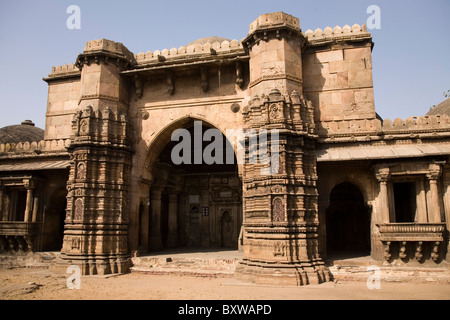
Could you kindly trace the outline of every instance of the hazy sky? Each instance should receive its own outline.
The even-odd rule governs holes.
[[[73,63],[87,41],[104,38],[123,43],[128,49],[135,53],[181,47],[201,37],[216,36],[240,40],[247,35],[249,24],[261,14],[282,11],[298,17],[303,30],[365,23],[369,16],[366,9],[371,5],[378,5],[381,10],[381,29],[371,31],[375,44],[373,52],[373,69],[376,112],[383,118],[402,118],[423,115],[434,105],[444,100],[443,92],[450,89],[450,0],[411,1],[403,0],[380,1],[374,0],[323,0],[319,1],[287,0],[260,0],[256,1],[240,0],[223,0],[119,1],[48,0],[42,1],[19,0],[11,1],[0,0],[0,69],[2,73],[0,80],[1,107],[0,127],[19,123],[26,119],[32,119],[38,127],[44,128],[48,86],[42,79],[50,73],[52,66]],[[69,30],[65,24],[70,15],[65,12],[70,5],[78,5],[81,10],[81,30]]]

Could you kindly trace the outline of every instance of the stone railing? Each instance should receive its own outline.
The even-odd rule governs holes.
[[[169,59],[183,58],[187,56],[192,55],[211,54],[212,50],[218,53],[226,53],[241,50],[243,50],[242,44],[236,40],[228,41],[226,40],[222,42],[216,42],[212,44],[208,43],[202,45],[198,44],[194,44],[186,46],[187,47],[183,46],[177,49],[173,48],[169,50],[167,49],[161,50],[163,51],[155,50],[154,52],[148,51],[145,53],[141,52],[134,56],[139,65],[140,64],[148,62],[158,61],[158,57],[162,56]]]
[[[380,235],[380,240],[385,244],[385,258],[388,262],[392,256],[392,243],[398,243],[398,256],[400,259],[404,259],[408,258],[408,248],[412,251],[409,256],[413,255],[420,262],[424,257],[423,249],[424,243],[428,243],[431,245],[430,256],[432,260],[437,261],[440,256],[439,249],[442,242],[444,241],[445,227],[445,223],[390,223],[377,225]]]
[[[450,125],[449,116],[445,115],[433,115],[431,116],[427,116],[411,117],[404,120],[398,118],[393,121],[389,119],[386,119],[382,121],[378,119],[345,120],[325,121],[319,122],[318,129],[319,136],[336,135],[347,135],[382,134],[398,134],[414,132],[426,132],[445,131],[450,129]]]
[[[336,26],[333,29],[329,26],[324,29],[317,28],[315,31],[311,30],[307,30],[304,35],[310,43],[321,42],[338,38],[350,38],[348,39],[357,38],[362,38],[371,37],[370,33],[368,32],[365,23],[361,26],[358,24],[354,24],[353,26],[345,25],[344,27]]]
[[[391,224],[382,224],[378,226],[382,241],[443,241],[443,237],[445,229],[445,225],[438,223],[393,223]]]
[[[0,224],[0,253],[7,252],[21,252],[34,251],[34,240],[42,223],[32,222],[28,222],[2,221]]]
[[[62,139],[56,140],[43,140],[36,142],[24,142],[14,143],[0,144],[0,153],[35,153],[53,151],[58,151],[63,150],[70,145],[70,139]]]

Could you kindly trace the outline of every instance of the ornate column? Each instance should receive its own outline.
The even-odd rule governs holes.
[[[426,196],[424,178],[423,180],[422,178],[417,181],[416,186],[416,191],[417,196],[416,198],[417,208],[416,221],[420,223],[425,223],[428,221],[427,216]]]
[[[443,168],[443,181],[444,187],[443,185],[444,208],[446,225],[447,233],[447,248],[450,248],[450,168],[448,164],[446,164]],[[447,254],[447,261],[450,261],[450,254]]]
[[[67,185],[68,192],[67,207],[63,246],[60,257],[68,264],[75,264],[81,266],[84,275],[96,274],[125,273],[129,267],[130,261],[128,246],[129,202],[132,144],[130,137],[131,133],[128,117],[128,84],[120,73],[134,64],[134,56],[123,44],[104,39],[87,42],[83,52],[77,57],[76,66],[81,70],[78,109],[75,113],[72,122],[71,144],[67,149],[71,158],[70,176]]]
[[[11,193],[7,192],[6,193],[4,189],[3,194],[3,214],[2,221],[9,221],[10,217],[10,211],[11,197]]]
[[[169,195],[168,212],[168,228],[167,245],[169,248],[173,248],[177,246],[178,244],[178,226],[177,215],[178,207],[177,209],[178,199],[178,195],[176,192],[172,191]]]
[[[429,209],[429,222],[436,223],[437,223],[441,222],[440,205],[439,201],[438,180],[440,172],[440,170],[438,171],[435,170],[427,174],[427,178],[429,179],[430,191],[430,202],[428,207]]]
[[[162,188],[159,186],[152,186],[151,191],[151,227],[149,245],[149,249],[155,251],[160,250],[163,248],[161,236],[161,198]]]
[[[108,107],[101,111],[94,111],[93,106],[87,106],[83,111],[77,112],[72,122],[73,133],[68,151],[71,157],[71,165],[69,179],[67,184],[68,194],[63,247],[60,255],[67,264],[80,265],[83,274],[88,275],[99,274],[122,273],[126,272],[130,265],[128,242],[129,203],[128,199],[131,161],[131,149],[127,134],[128,120],[126,114],[119,112],[114,112]]]
[[[0,221],[5,221],[4,217],[3,202],[4,193],[4,189],[2,185],[2,183],[0,180]]]
[[[317,136],[315,126],[312,103],[303,96],[302,63],[302,55],[306,41],[299,26],[299,20],[292,16],[280,12],[262,15],[251,24],[248,36],[242,41],[250,57],[250,80],[249,87],[252,98],[243,111],[244,127],[248,136],[248,141],[245,145],[246,159],[243,172],[244,249],[242,260],[236,269],[236,275],[243,280],[260,283],[294,285],[316,284],[330,280],[330,273],[318,252],[318,208],[316,144]]]
[[[40,182],[37,182],[36,191],[34,195],[33,204],[32,217],[31,221],[33,222],[37,222],[38,218],[38,215],[40,200],[42,198],[43,194],[43,188],[40,188],[39,183]]]
[[[210,238],[211,234],[210,225],[210,218],[209,214],[210,206],[210,195],[209,190],[205,190],[201,191],[201,204],[199,208],[200,213],[201,225],[201,243],[202,247],[209,247],[211,239]],[[204,211],[207,210],[207,212]]]
[[[33,204],[34,200],[34,194],[35,184],[33,180],[29,179],[25,180],[24,181],[24,185],[27,191],[26,205],[24,217],[24,222],[30,222],[32,217]]]
[[[390,211],[389,199],[388,192],[388,188],[387,184],[389,180],[390,176],[389,168],[383,167],[378,169],[376,173],[376,177],[380,185],[379,202],[380,213],[379,218],[381,219],[380,223],[387,223],[391,222]]]

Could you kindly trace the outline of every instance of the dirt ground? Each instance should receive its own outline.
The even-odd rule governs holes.
[[[364,282],[332,282],[323,284],[300,287],[287,287],[265,286],[246,284],[231,278],[205,278],[170,275],[149,275],[133,273],[124,275],[102,276],[81,276],[81,289],[68,290],[67,281],[69,275],[54,273],[47,269],[33,268],[24,268],[20,269],[0,269],[0,300],[7,300],[306,300],[413,300],[417,299],[432,300],[450,300],[450,285],[435,283],[394,283],[382,282],[380,289],[369,290]]]

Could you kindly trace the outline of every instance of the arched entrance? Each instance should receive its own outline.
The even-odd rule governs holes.
[[[344,256],[349,257],[366,255],[370,254],[370,215],[369,208],[365,205],[363,196],[359,188],[352,184],[345,182],[334,187],[330,194],[330,204],[326,212],[326,226],[327,256]]]
[[[150,164],[153,178],[150,188],[150,201],[148,225],[148,233],[139,236],[148,236],[148,251],[154,251],[169,248],[189,247],[194,248],[218,248],[223,247],[237,249],[240,230],[242,223],[242,185],[238,172],[238,164],[232,147],[224,135],[218,129],[206,122],[192,119],[188,121],[183,120],[178,127],[170,126],[169,132],[164,132],[160,135],[166,138],[165,146],[161,147],[160,141],[157,148],[161,149],[158,157]],[[180,135],[168,141],[176,129]],[[139,230],[147,229],[141,226]]]

